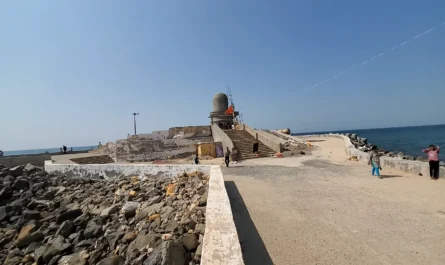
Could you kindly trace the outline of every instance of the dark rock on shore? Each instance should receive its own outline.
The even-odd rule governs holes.
[[[11,169],[0,165],[1,180],[0,187],[0,264],[49,264],[53,265],[92,264],[141,264],[199,264],[202,246],[202,239],[205,229],[205,209],[208,191],[208,177],[201,173],[183,174],[173,179],[161,176],[144,179],[137,177],[103,180],[49,175],[40,168],[30,164],[25,166],[19,166]]]

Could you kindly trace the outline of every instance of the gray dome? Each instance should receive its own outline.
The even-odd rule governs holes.
[[[228,108],[228,98],[226,94],[222,93],[217,93],[219,94],[215,94],[213,98],[213,112],[225,112]]]

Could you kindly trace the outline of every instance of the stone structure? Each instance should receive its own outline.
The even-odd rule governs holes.
[[[234,123],[234,119],[239,113],[235,111],[234,112],[234,113],[229,115],[224,113],[228,110],[229,106],[228,98],[226,94],[222,93],[219,93],[214,95],[213,100],[213,110],[210,114],[209,118],[211,119],[211,125],[217,125],[221,128],[227,129],[231,128]]]

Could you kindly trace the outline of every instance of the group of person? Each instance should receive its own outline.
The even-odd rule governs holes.
[[[226,151],[224,154],[224,161],[226,165],[226,167],[229,167],[230,163],[230,160],[233,160],[231,161],[237,163],[241,162],[240,156],[237,148],[233,147],[231,151],[228,146],[226,149]],[[195,155],[194,164],[196,165],[200,164],[199,157],[199,155],[197,154]]]
[[[60,148],[60,153],[67,154],[68,153],[68,149],[67,146],[63,145],[64,146]],[[71,152],[73,152],[73,148],[71,146],[70,151]]]
[[[438,180],[439,178],[439,167],[440,163],[439,158],[440,146],[431,145],[426,149],[422,150],[422,152],[427,154],[428,156],[429,164],[429,168],[430,178],[433,180]],[[368,165],[372,165],[372,169],[371,171],[373,176],[375,175],[379,178],[381,179],[383,177],[379,174],[382,169],[380,161],[380,157],[377,151],[377,146],[373,146],[368,158]]]

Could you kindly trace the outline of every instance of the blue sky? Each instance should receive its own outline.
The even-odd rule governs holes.
[[[323,85],[305,92],[307,88],[445,21],[445,0],[342,1],[312,0],[285,1],[86,1],[1,1],[0,6],[0,149],[7,150],[86,145],[117,140],[132,132],[133,121],[131,113],[138,112],[138,131],[142,133],[176,126],[208,124],[212,94],[226,91],[226,85],[231,86],[237,108],[243,112],[245,121],[254,127],[271,128],[291,127],[295,132],[445,123],[445,27],[441,27],[404,46]]]

